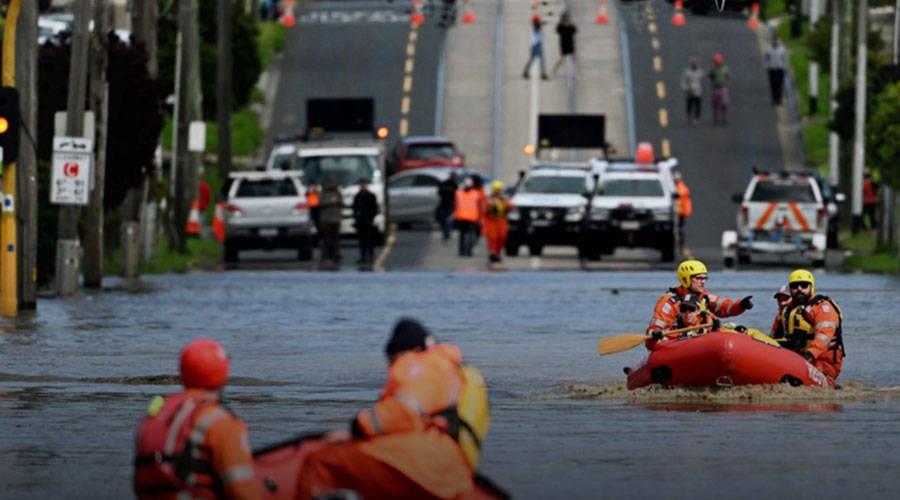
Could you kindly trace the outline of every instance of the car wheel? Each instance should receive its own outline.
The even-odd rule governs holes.
[[[224,261],[231,263],[239,261],[239,251],[237,247],[232,243],[227,240],[224,243]]]
[[[532,256],[540,256],[542,255],[543,245],[539,243],[531,243],[533,244],[529,244],[529,254]]]
[[[511,240],[506,243],[505,247],[505,251],[506,255],[510,257],[514,257],[518,256],[520,244],[516,241]]]
[[[751,262],[751,258],[749,254],[741,253],[739,253],[737,257],[738,264],[745,265],[750,264]]]
[[[297,252],[297,256],[298,260],[303,261],[310,261],[313,257],[313,253],[312,248],[308,242],[306,242],[299,248]]]

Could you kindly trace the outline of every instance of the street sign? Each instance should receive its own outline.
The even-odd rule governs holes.
[[[206,141],[206,124],[202,121],[192,121],[189,125],[189,133],[188,150],[191,152],[201,153],[205,151]]]
[[[54,137],[53,146],[51,191],[51,203],[71,205],[87,205],[89,201],[90,187],[92,172],[93,141],[89,139],[72,137]]]

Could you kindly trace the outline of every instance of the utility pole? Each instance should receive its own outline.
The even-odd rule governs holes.
[[[813,58],[809,58],[809,114],[812,116],[816,115],[818,108],[819,80],[819,63]],[[809,28],[811,32],[817,23],[821,15],[821,9],[820,0],[810,0]]]
[[[218,0],[217,53],[217,110],[218,132],[218,154],[219,176],[224,183],[233,167],[232,166],[231,113],[232,109],[232,49],[231,45],[232,31],[232,0]]]
[[[835,115],[838,105],[837,96],[840,84],[839,66],[840,58],[840,0],[832,0],[832,15],[830,65],[830,108],[832,120]],[[832,185],[838,186],[840,176],[839,172],[840,158],[840,139],[837,133],[832,130],[829,134],[829,179]]]
[[[200,88],[198,31],[197,16],[197,0],[181,0],[179,6],[179,30],[181,41],[181,57],[179,73],[177,137],[175,148],[176,161],[172,165],[176,170],[175,177],[172,218],[174,241],[174,247],[181,252],[186,251],[186,242],[184,228],[189,212],[189,208],[196,190],[196,155],[188,154],[189,127],[190,123],[201,116],[202,97]]]
[[[857,52],[855,102],[855,131],[853,157],[852,186],[852,204],[851,208],[853,232],[857,232],[861,228],[863,203],[862,196],[863,170],[865,163],[865,139],[866,105],[867,31],[868,0],[859,0],[859,4],[857,32]]]
[[[108,32],[110,24],[110,9],[106,0],[95,0],[93,8],[94,27],[91,37],[90,76],[90,107],[94,112],[96,123],[96,135],[94,139],[94,148],[95,154],[93,172],[93,187],[85,214],[84,257],[84,286],[91,288],[98,288],[102,287],[103,265],[103,249],[104,241],[103,234],[104,218],[103,207],[108,116],[108,89],[107,78],[108,56]]]
[[[2,192],[4,200],[4,205],[0,219],[0,279],[0,314],[9,317],[15,317],[18,312],[18,251],[16,210],[17,178],[16,161],[11,161],[3,174],[2,183]],[[4,29],[4,41],[2,49],[2,86],[16,87],[16,40],[20,1],[13,0],[8,9]],[[14,198],[10,207],[6,206],[7,196]]]
[[[37,75],[37,25],[38,9],[37,2],[26,1],[21,4],[16,30],[15,64],[16,86],[20,93],[21,120],[20,143],[16,174],[16,202],[18,253],[18,310],[32,310],[36,308],[37,294],[37,254],[38,214],[36,140],[38,106]]]
[[[88,55],[88,28],[91,0],[75,0],[67,105],[66,128],[66,135],[70,137],[82,137],[83,133]],[[58,294],[62,296],[72,295],[77,290],[80,271],[80,257],[81,250],[78,232],[80,210],[77,206],[61,205],[59,209],[56,263],[56,284]]]

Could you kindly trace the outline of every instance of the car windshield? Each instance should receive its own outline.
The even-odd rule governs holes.
[[[237,190],[236,197],[278,197],[297,196],[298,193],[294,183],[289,179],[243,179],[240,183]]]
[[[374,156],[366,155],[332,155],[330,156],[320,156],[306,157],[302,159],[303,178],[305,186],[312,182],[322,185],[327,178],[333,176],[340,187],[357,184],[360,179],[376,180],[376,162]]]
[[[603,182],[602,187],[602,195],[606,196],[627,197],[660,197],[665,195],[660,181],[653,179],[612,179]]]
[[[767,179],[758,181],[749,201],[756,202],[787,202],[810,203],[816,202],[815,196],[810,182],[799,182],[790,180],[776,179]]]
[[[581,177],[567,176],[533,176],[525,179],[520,189],[521,192],[526,193],[561,194],[581,194],[586,188],[585,179]]]
[[[281,153],[279,154],[275,154],[272,163],[272,169],[285,171],[290,170],[296,170],[296,154],[292,153]]]
[[[436,143],[437,144],[416,144],[408,146],[407,158],[411,160],[449,159],[455,158],[456,154],[453,145]]]

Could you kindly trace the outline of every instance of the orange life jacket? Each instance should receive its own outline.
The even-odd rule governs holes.
[[[478,222],[481,217],[480,203],[481,199],[477,189],[471,189],[467,191],[461,190],[456,191],[456,200],[454,212],[454,218],[461,221]]]
[[[678,208],[677,215],[684,217],[689,217],[692,213],[692,204],[689,190],[683,181],[678,181],[676,185],[676,189],[678,196]]]
[[[319,192],[316,190],[309,190],[306,195],[308,204],[310,208],[314,208],[319,206]]]

